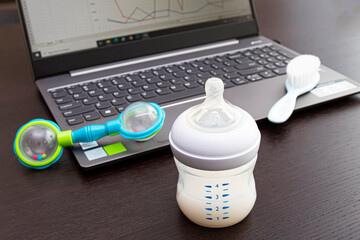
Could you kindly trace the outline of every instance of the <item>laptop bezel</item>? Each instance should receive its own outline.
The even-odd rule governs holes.
[[[16,0],[18,6],[21,23],[23,27],[28,53],[35,80],[49,76],[65,73],[74,70],[133,58],[143,56],[194,46],[214,42],[235,38],[239,38],[256,35],[258,34],[258,28],[253,7],[253,2],[250,0],[249,1],[253,18],[246,22],[239,22],[213,26],[205,28],[170,34],[149,39],[142,41],[136,41],[117,45],[113,47],[108,47],[91,49],[34,60],[32,59],[30,42],[28,36],[28,32],[24,18],[21,0]]]

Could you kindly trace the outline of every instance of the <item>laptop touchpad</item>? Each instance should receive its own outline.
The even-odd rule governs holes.
[[[162,128],[157,134],[154,138],[159,142],[167,141],[169,136],[169,133],[173,124],[173,123],[180,114],[186,110],[191,107],[199,104],[205,100],[202,98],[199,100],[192,101],[188,101],[181,103],[177,104],[161,105],[161,106],[164,110],[166,114],[164,124]]]

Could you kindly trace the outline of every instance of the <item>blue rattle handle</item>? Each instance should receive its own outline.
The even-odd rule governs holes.
[[[73,143],[86,142],[90,142],[98,140],[106,136],[120,132],[121,125],[120,124],[120,119],[116,119],[107,122],[103,125],[92,125],[86,126],[75,131],[71,133]]]

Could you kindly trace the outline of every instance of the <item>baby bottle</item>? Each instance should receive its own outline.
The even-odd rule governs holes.
[[[256,198],[255,180],[253,174],[260,142],[260,133],[254,119],[244,110],[225,101],[223,97],[224,83],[218,78],[209,78],[205,84],[206,98],[204,102],[185,111],[177,118],[172,127],[169,137],[170,145],[179,174],[177,188],[176,199],[181,210],[191,221],[202,226],[217,228],[231,226],[243,220],[253,208]]]

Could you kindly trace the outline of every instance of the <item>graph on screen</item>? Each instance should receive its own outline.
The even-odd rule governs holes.
[[[251,15],[251,9],[248,0],[75,0],[59,0],[55,1],[43,0],[21,0],[29,38],[33,52],[41,52],[42,57],[49,56],[76,51],[83,49],[98,47],[97,42],[99,40],[142,33],[146,33],[207,22],[221,20],[229,19],[233,17],[246,16]]]
[[[120,29],[124,30],[128,35],[131,32],[139,32],[156,30],[192,24],[249,14],[249,9],[248,1],[228,0],[134,0],[130,1],[124,0],[109,0],[105,2],[104,0],[90,0],[89,7],[90,5],[94,28],[98,32]],[[130,32],[125,31],[129,28]]]

